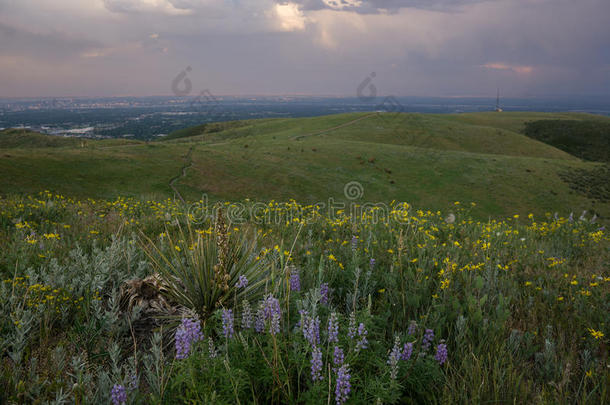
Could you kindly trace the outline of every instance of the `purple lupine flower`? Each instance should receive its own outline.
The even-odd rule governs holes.
[[[377,261],[373,258],[371,258],[369,262],[370,268],[372,270],[374,269],[376,262]]]
[[[274,313],[271,320],[270,325],[270,333],[273,335],[278,334],[280,331],[280,314],[278,313]]]
[[[212,358],[212,359],[217,357],[218,355],[218,351],[217,351],[213,341],[212,337],[208,337],[208,349],[209,357]]]
[[[335,395],[336,404],[341,405],[346,402],[348,398],[351,391],[351,386],[350,379],[351,377],[349,368],[349,364],[343,364],[337,371]]]
[[[417,322],[413,320],[414,321],[411,321],[407,330],[407,334],[412,336],[416,334],[418,325],[417,326]]]
[[[192,345],[203,338],[199,321],[188,318],[184,318],[175,333],[175,337],[176,359],[184,359],[188,357]]]
[[[329,297],[329,288],[328,283],[322,283],[320,286],[320,303],[325,304],[323,305],[328,305]]]
[[[318,347],[314,347],[312,352],[311,365],[311,375],[313,381],[321,381],[323,378],[321,373],[323,366],[322,357],[322,353]]]
[[[119,384],[115,384],[112,389],[111,392],[111,398],[113,405],[121,405],[126,404],[127,400],[127,394],[126,390],[124,386]]]
[[[400,344],[400,338],[397,336],[394,341],[394,345],[389,355],[387,363],[390,367],[390,376],[392,380],[396,379],[398,372],[398,364],[401,357]]]
[[[276,314],[281,315],[279,300],[273,297],[270,293],[263,301],[264,317],[266,319],[272,319],[274,313],[278,313]]]
[[[333,363],[336,367],[340,367],[344,362],[345,357],[344,352],[341,347],[337,346],[334,346],[333,359]]]
[[[338,332],[339,326],[337,316],[335,312],[333,312],[330,316],[328,322],[328,341],[331,342],[338,342]]]
[[[137,389],[138,387],[138,379],[136,374],[134,373],[129,376],[129,380],[128,387],[129,391],[133,391]]]
[[[356,336],[357,329],[356,328],[356,323],[355,314],[353,311],[350,315],[348,330],[348,336],[351,340],[352,339]]]
[[[261,333],[264,331],[265,327],[265,319],[264,310],[261,306],[257,312],[255,320],[254,327],[256,332]]]
[[[356,345],[356,352],[358,352],[363,349],[366,349],[368,346],[368,342],[367,338],[368,332],[365,327],[364,323],[360,323],[358,329],[358,335],[360,338]]]
[[[242,323],[241,322],[242,329],[250,329],[252,326],[252,314],[249,302],[248,300],[244,300],[243,302]]]
[[[222,321],[223,333],[225,337],[225,338],[229,339],[233,337],[234,331],[234,318],[233,313],[231,309],[223,309],[222,317]]]
[[[300,275],[298,270],[293,268],[291,271],[290,278],[290,290],[293,291],[300,291],[301,287],[300,280]]]
[[[320,340],[319,337],[319,333],[320,321],[318,316],[314,317],[308,316],[305,321],[303,328],[303,334],[305,338],[310,344],[313,347],[317,346]]]
[[[413,350],[413,343],[409,342],[410,343],[405,343],[403,346],[402,352],[400,358],[401,360],[408,361],[410,358],[412,354]]]
[[[351,241],[351,245],[352,251],[355,251],[357,248],[358,243],[358,239],[357,236],[353,235]]]
[[[434,331],[431,329],[426,329],[425,333],[423,337],[422,346],[422,351],[427,351],[431,344],[431,343],[434,339]]]
[[[236,285],[237,288],[245,288],[247,287],[249,282],[246,276],[244,275],[240,275],[238,281]]]
[[[435,356],[435,360],[441,365],[442,365],[447,361],[448,355],[447,348],[446,344],[442,343],[437,346],[437,348]]]

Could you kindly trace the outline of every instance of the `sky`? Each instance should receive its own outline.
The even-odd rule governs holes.
[[[405,96],[494,96],[498,87],[506,97],[601,96],[610,95],[610,0],[277,0],[0,0],[0,98],[22,97],[194,95],[205,90],[215,95],[284,95],[357,96],[375,90],[382,95]]]

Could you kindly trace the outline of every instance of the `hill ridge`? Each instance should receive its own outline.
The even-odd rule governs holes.
[[[417,206],[441,209],[456,201],[477,201],[480,215],[582,211],[597,212],[599,216],[610,216],[610,205],[595,193],[585,193],[567,181],[565,173],[582,173],[596,170],[597,163],[582,161],[558,149],[517,132],[530,120],[583,117],[577,114],[510,113],[506,115],[476,114],[449,116],[429,114],[406,114],[393,121],[382,114],[351,113],[316,117],[255,120],[218,124],[215,130],[200,134],[198,129],[184,129],[190,136],[146,143],[120,140],[89,141],[86,147],[27,147],[4,149],[0,156],[0,195],[52,189],[65,195],[110,198],[120,195],[131,196],[169,197],[180,195],[186,201],[199,201],[204,193],[209,199],[237,200],[247,198],[286,200],[293,198],[303,202],[326,201],[330,196],[336,201],[347,200],[343,192],[345,184],[356,181],[365,189],[362,201],[407,201]],[[184,156],[191,151],[187,170]],[[296,139],[300,134],[319,134]],[[588,117],[582,119],[596,121],[598,117]]]

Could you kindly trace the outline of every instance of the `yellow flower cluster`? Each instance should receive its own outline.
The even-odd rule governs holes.
[[[27,308],[44,309],[48,309],[57,313],[61,312],[61,309],[67,305],[76,305],[79,309],[84,297],[75,298],[67,291],[61,288],[57,288],[39,283],[29,284],[29,276],[17,277],[13,279],[7,279],[3,282],[10,285],[16,295],[22,298]],[[99,293],[96,293],[95,298],[99,298]]]

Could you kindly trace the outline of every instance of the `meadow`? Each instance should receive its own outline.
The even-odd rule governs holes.
[[[440,211],[394,201],[367,207],[355,203],[331,210],[319,205],[272,201],[206,202],[187,204],[171,199],[114,198],[74,198],[49,191],[0,197],[0,354],[0,403],[314,403],[524,403],[597,404],[610,402],[608,339],[610,335],[610,236],[593,215],[517,214],[483,220],[472,217],[478,205],[473,201],[453,201]]]
[[[180,130],[155,143],[121,139],[94,140],[53,137],[21,129],[0,132],[0,403],[166,404],[181,403],[407,404],[504,403],[597,404],[610,402],[610,367],[608,349],[610,330],[610,237],[606,229],[610,212],[607,117],[573,113],[483,113],[458,115],[357,113],[308,118],[250,120],[207,124]]]
[[[582,128],[571,124],[578,136],[594,127],[607,128],[610,118],[588,114],[513,112],[509,113],[433,114],[354,113],[307,118],[264,119],[208,124],[177,131],[161,141],[149,142],[117,139],[80,141],[12,130],[0,133],[0,194],[22,193],[31,194],[47,189],[70,197],[113,199],[120,196],[160,200],[181,197],[188,201],[198,201],[204,194],[213,201],[238,201],[244,199],[287,201],[293,198],[303,203],[313,203],[329,199],[344,200],[343,186],[351,181],[358,181],[364,188],[363,200],[372,202],[398,200],[431,210],[442,210],[456,200],[478,202],[472,215],[479,219],[499,216],[556,213],[567,216],[572,212],[579,216],[583,210],[610,218],[610,198],[603,163],[578,158],[597,155],[581,154],[526,136],[527,123],[563,122],[582,123]],[[603,144],[591,144],[587,150],[596,151],[607,149]]]

